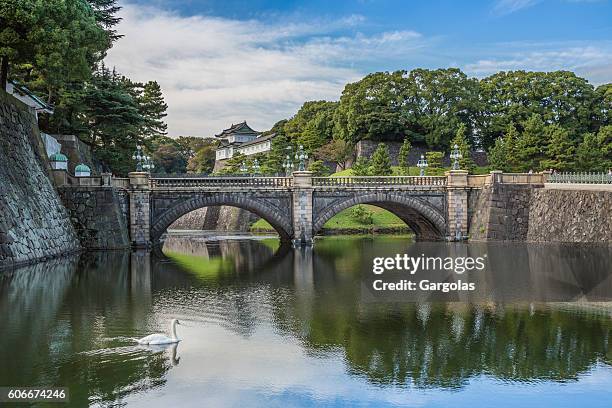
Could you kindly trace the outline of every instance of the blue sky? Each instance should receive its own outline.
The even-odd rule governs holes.
[[[107,62],[136,80],[154,79],[160,82],[170,106],[168,120],[170,135],[183,134],[209,136],[237,121],[246,120],[256,129],[265,130],[278,120],[293,115],[303,101],[317,99],[338,100],[344,84],[374,71],[418,68],[459,67],[469,75],[482,77],[498,71],[515,69],[538,70],[568,69],[576,72],[596,85],[612,81],[612,0],[543,0],[435,1],[361,0],[342,1],[199,0],[123,0],[121,14],[124,19],[118,30],[126,36],[108,53]]]

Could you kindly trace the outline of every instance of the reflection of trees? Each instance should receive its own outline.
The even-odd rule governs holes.
[[[389,384],[413,384],[423,387],[431,386],[460,387],[471,377],[482,374],[504,379],[524,381],[546,379],[559,381],[573,379],[599,361],[612,364],[611,352],[607,343],[612,333],[612,323],[608,316],[589,313],[576,313],[547,306],[537,308],[504,306],[499,304],[436,303],[412,304],[373,304],[360,302],[360,272],[367,256],[338,257],[338,253],[352,247],[346,243],[332,243],[315,247],[314,272],[314,296],[305,297],[295,293],[275,303],[274,312],[278,327],[300,338],[308,349],[318,352],[342,348],[351,371],[366,376],[373,382]],[[353,243],[352,254],[367,254],[379,251],[370,244]],[[539,262],[543,262],[543,250],[534,253]],[[549,256],[558,256],[553,250]],[[397,252],[401,244],[391,252]],[[379,252],[388,251],[386,247]]]
[[[80,257],[64,258],[19,268],[9,274],[0,275],[0,324],[3,328],[3,334],[0,338],[0,359],[4,368],[0,371],[0,385],[70,386],[70,402],[75,406],[85,406],[94,401],[116,401],[136,389],[143,390],[163,383],[165,373],[172,367],[167,355],[139,350],[117,336],[141,332],[150,312],[150,305],[142,303],[151,297],[150,287],[133,284],[141,280],[148,280],[141,268],[131,269],[129,252],[86,253]],[[133,275],[141,275],[136,280]]]

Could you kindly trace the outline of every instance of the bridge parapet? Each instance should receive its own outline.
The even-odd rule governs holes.
[[[312,183],[313,187],[338,187],[342,188],[363,187],[371,188],[372,187],[390,187],[388,186],[399,187],[421,186],[428,187],[443,187],[447,185],[447,176],[343,176],[341,177],[312,177]]]
[[[228,188],[265,189],[287,189],[293,186],[293,177],[196,177],[172,177],[162,178],[156,177],[150,179],[150,186],[152,190],[167,189],[224,189]]]

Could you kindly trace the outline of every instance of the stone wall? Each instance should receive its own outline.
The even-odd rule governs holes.
[[[532,194],[529,211],[530,216],[527,241],[546,242],[552,241],[559,242],[612,242],[612,191],[565,190],[551,189],[535,189]]]
[[[249,211],[235,207],[223,206],[216,206],[214,207],[207,207],[198,209],[186,214],[173,223],[168,229],[183,230],[208,230],[231,231],[248,232],[252,224],[260,218]]]
[[[119,190],[108,187],[62,187],[58,189],[63,202],[70,214],[70,218],[77,233],[82,246],[88,249],[123,249],[131,247],[128,230],[129,221],[127,212],[129,208],[127,195]]]
[[[567,190],[547,189],[537,186],[510,184],[494,184],[483,188],[469,205],[474,205],[469,230],[470,239],[476,241],[516,241],[549,242],[612,242],[612,191]]]
[[[490,186],[485,186],[482,190],[473,215],[469,231],[471,240],[510,241],[526,241],[529,226],[530,202],[534,188],[530,185],[508,184],[495,184]]]
[[[361,157],[370,158],[374,152],[379,143],[371,140],[360,140],[355,147],[355,152],[356,158]],[[389,155],[391,160],[391,164],[395,166],[399,165],[399,153],[402,143],[398,142],[389,141],[385,143],[389,151]],[[429,151],[434,150],[417,146],[413,146],[409,153],[408,161],[411,166],[415,166],[421,155],[425,155]],[[488,164],[486,152],[472,151],[472,158],[477,166],[485,166]],[[443,166],[450,166],[450,158],[446,153],[443,159]]]
[[[69,216],[51,182],[50,169],[34,113],[26,105],[0,90],[0,268],[54,257],[80,249],[78,238],[70,221]]]

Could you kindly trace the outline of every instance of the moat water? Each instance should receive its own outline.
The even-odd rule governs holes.
[[[71,406],[185,407],[220,406],[293,406],[562,407],[611,407],[612,399],[612,246],[487,244],[418,244],[405,237],[328,237],[317,240],[313,250],[281,247],[272,237],[212,237],[203,233],[169,234],[163,252],[97,252],[59,259],[0,273],[0,386],[68,386]],[[363,276],[371,274],[373,257],[397,254],[416,253],[487,255],[487,272],[479,278],[479,294],[467,296],[449,292],[447,299],[408,301],[367,298]],[[176,347],[156,348],[137,346],[129,339],[166,331],[171,318],[183,321],[177,332],[183,340]]]

